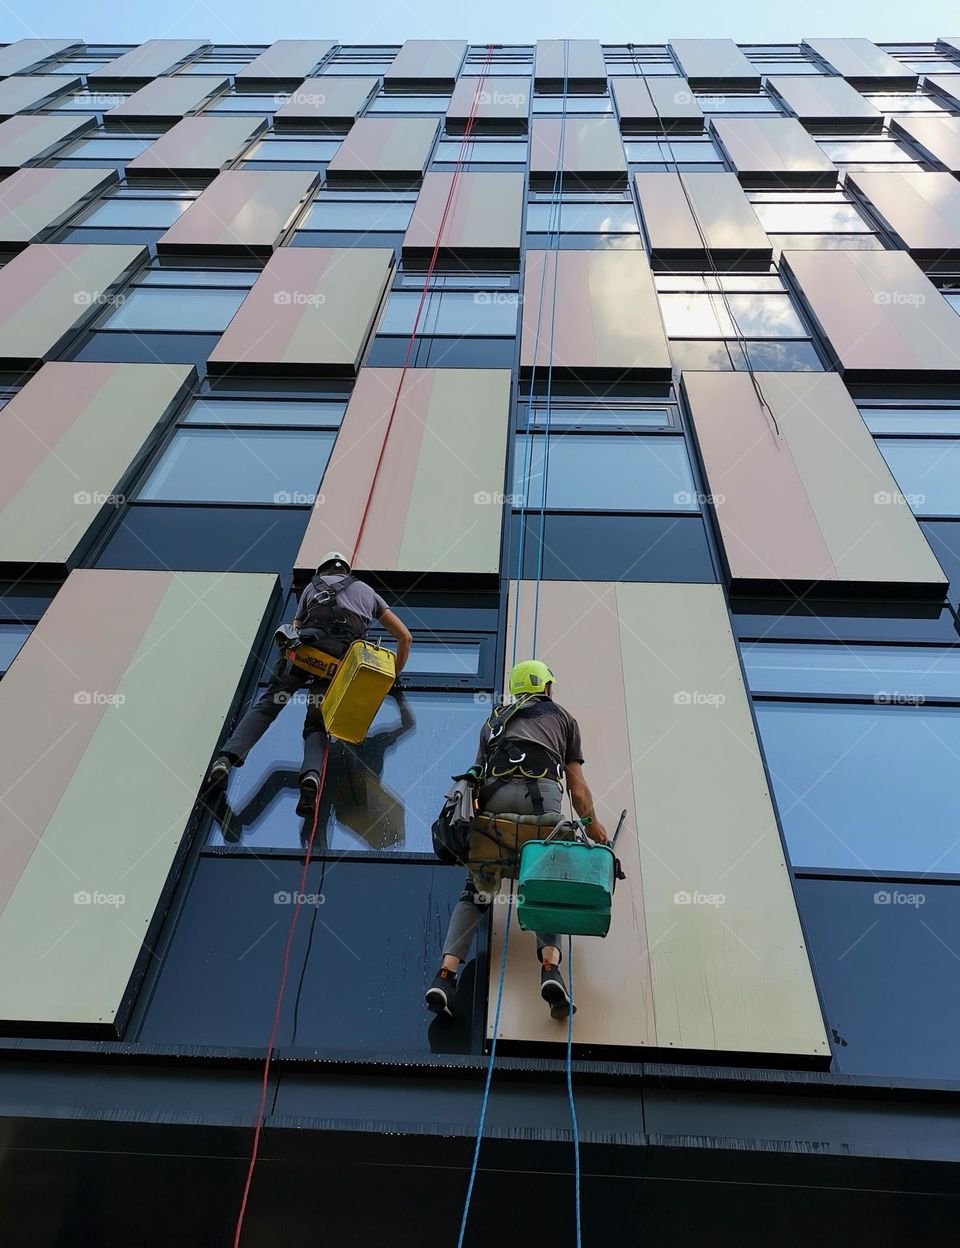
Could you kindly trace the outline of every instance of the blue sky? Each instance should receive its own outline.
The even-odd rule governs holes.
[[[675,0],[651,5],[632,0],[484,0],[468,5],[452,0],[355,0],[347,5],[301,0],[133,0],[0,0],[0,42],[31,35],[84,37],[88,41],[138,42],[150,37],[207,37],[217,42],[268,42],[280,37],[324,37],[346,42],[399,42],[408,37],[464,37],[476,42],[487,40],[529,42],[539,36],[598,37],[606,41],[661,42],[676,36],[732,37],[742,42],[796,41],[803,36],[860,34],[880,41],[932,39],[939,35],[960,35],[960,10],[955,0],[731,0],[709,3],[704,0]]]

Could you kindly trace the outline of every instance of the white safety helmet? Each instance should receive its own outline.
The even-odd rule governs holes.
[[[325,553],[321,558],[317,567],[317,574],[320,574],[328,565],[335,564],[341,564],[348,573],[351,570],[349,557],[341,551],[332,550]]]

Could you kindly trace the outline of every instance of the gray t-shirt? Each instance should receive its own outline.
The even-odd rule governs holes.
[[[355,580],[337,592],[337,602],[339,606],[361,617],[368,624],[374,619],[379,619],[388,606],[384,599],[369,585],[359,580]],[[301,595],[296,612],[296,618],[302,620],[311,600],[317,595],[316,582],[311,581]],[[343,575],[336,574],[322,576],[316,579],[329,586],[335,585],[344,579]]]
[[[529,741],[546,747],[566,765],[570,763],[583,763],[581,736],[578,722],[566,709],[549,699],[538,698],[514,714],[505,727],[502,740],[514,740]],[[482,728],[476,762],[482,763],[490,737],[491,729],[488,721]]]

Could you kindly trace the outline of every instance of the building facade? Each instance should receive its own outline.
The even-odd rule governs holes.
[[[960,37],[899,45],[816,37],[791,46],[680,38],[664,45],[545,39],[530,47],[416,39],[394,47],[295,39],[244,47],[158,38],[135,47],[28,38],[0,47],[0,1039],[4,1096],[0,1234],[9,1246],[268,1245],[317,1233],[367,1246],[457,1242],[488,1069],[492,1085],[464,1243],[574,1242],[578,1189],[584,1242],[923,1243],[941,1237],[958,1212],[960,964]],[[454,1020],[432,1019],[422,1004],[463,875],[434,858],[430,829],[452,776],[466,768],[513,659],[536,653],[556,672],[556,696],[580,721],[588,777],[625,867],[607,938],[575,938],[567,964],[578,1008],[570,1040],[538,998],[533,939],[497,904],[461,977]],[[360,747],[333,743],[314,832],[296,813],[302,707],[287,708],[214,803],[200,789],[218,745],[270,676],[274,634],[327,549],[344,549],[414,633],[413,659]],[[237,1227],[261,1106],[258,1160]]]

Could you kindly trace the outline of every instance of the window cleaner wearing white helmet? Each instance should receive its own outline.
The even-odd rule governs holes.
[[[327,741],[320,706],[328,681],[296,666],[286,659],[286,651],[302,643],[319,648],[335,658],[341,658],[353,642],[363,637],[371,622],[376,618],[397,641],[396,671],[398,675],[408,659],[412,638],[405,625],[370,586],[352,575],[348,557],[337,550],[325,553],[313,577],[301,596],[292,625],[283,625],[274,637],[282,652],[269,685],[257,702],[246,712],[207,773],[206,793],[214,793],[226,784],[231,768],[240,765],[295,693],[307,689],[307,708],[303,731],[304,754],[297,814],[306,817],[313,813],[319,789],[320,770]]]
[[[564,779],[576,813],[583,819],[587,834],[596,842],[607,843],[607,834],[595,814],[593,797],[584,776],[580,730],[575,717],[552,699],[554,677],[547,665],[534,659],[515,664],[509,676],[509,691],[516,700],[496,710],[482,728],[476,762],[470,770],[479,788],[479,812],[513,816],[561,814]],[[444,945],[443,963],[426,995],[426,1006],[436,1014],[452,1016],[459,967],[469,954],[475,933],[493,898],[470,873],[452,916]],[[566,1019],[570,1009],[570,998],[559,968],[561,953],[556,933],[537,932],[537,951],[541,966],[541,995],[556,1020]]]

